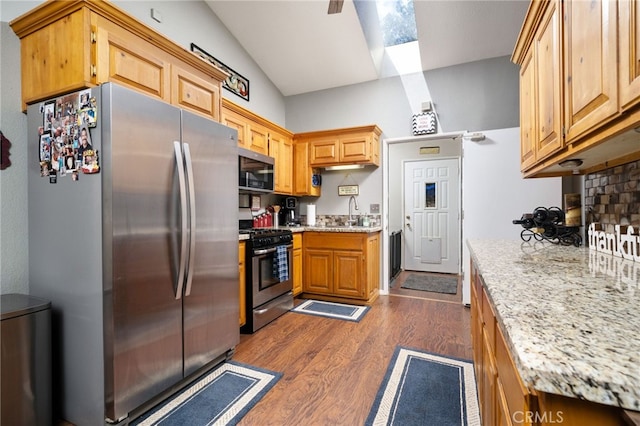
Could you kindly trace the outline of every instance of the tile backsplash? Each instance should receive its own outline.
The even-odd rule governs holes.
[[[590,223],[597,222],[603,224],[605,232],[612,232],[614,224],[631,225],[635,228],[640,227],[640,160],[598,172],[586,175],[584,182],[584,209],[587,228]]]

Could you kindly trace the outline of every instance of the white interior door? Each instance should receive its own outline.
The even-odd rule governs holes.
[[[413,161],[404,162],[404,227],[404,242],[403,257],[405,270],[445,273],[460,273],[460,185],[459,158]]]

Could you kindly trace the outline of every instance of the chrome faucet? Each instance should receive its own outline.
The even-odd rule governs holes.
[[[347,223],[349,225],[354,225],[358,222],[352,218],[352,200],[355,206],[355,210],[359,209],[356,197],[352,195],[349,200],[349,217]]]

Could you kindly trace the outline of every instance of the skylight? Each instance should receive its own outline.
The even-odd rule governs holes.
[[[383,34],[384,46],[387,47],[395,46],[411,42],[417,41],[417,31],[415,19],[413,0],[377,0],[376,3],[380,25]]]

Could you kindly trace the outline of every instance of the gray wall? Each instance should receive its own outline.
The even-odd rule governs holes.
[[[7,23],[0,22],[0,128],[7,139],[11,141],[10,156],[11,166],[0,172],[0,294],[14,293],[25,293],[28,289],[28,273],[27,182],[26,159],[27,155],[26,124],[26,117],[21,111],[21,88],[19,74],[16,69],[20,62],[19,41]]]
[[[455,131],[463,129],[471,132],[475,131],[519,127],[519,67],[511,62],[508,56],[504,56],[425,72],[425,79],[430,90],[443,131]]]
[[[477,131],[519,126],[519,79],[518,68],[510,62],[508,56],[463,64],[403,77],[392,77],[350,86],[286,97],[286,128],[299,132],[373,124],[377,124],[383,130],[383,138],[406,138],[412,136],[412,115],[421,111],[421,102],[429,100],[433,101],[440,123],[438,132]],[[358,199],[361,205],[367,206],[373,203],[382,203],[382,186],[384,178],[381,167],[357,172],[328,172],[323,172],[322,196],[315,200],[317,215],[347,214],[347,197],[337,197],[337,188],[345,179],[348,173],[358,181],[361,186]],[[400,156],[389,165],[390,191],[397,195],[398,188],[391,186],[400,172],[396,168],[401,166],[401,160],[412,158],[405,155],[411,147],[404,149],[395,145],[391,150],[398,150]],[[401,219],[389,212],[392,223]]]
[[[295,132],[373,124],[378,124],[388,139],[411,136],[411,115],[420,111],[421,101],[433,100],[441,122],[441,131],[476,130],[518,126],[517,68],[505,57],[400,77],[389,78],[345,87],[284,98],[205,4],[198,1],[116,1],[116,5],[186,48],[193,42],[248,78],[251,82],[249,103],[223,89],[223,96]],[[0,128],[13,144],[11,151],[12,166],[0,173],[0,292],[28,291],[28,277],[26,157],[28,146],[26,139],[26,121],[20,110],[19,41],[6,23],[42,2],[1,0],[0,17],[2,22],[0,67],[1,101]],[[381,203],[382,167],[352,172],[333,172],[323,174],[323,197],[317,203],[317,214],[346,214],[346,199],[336,196],[338,184],[352,179],[360,185],[359,203],[366,208],[373,203]],[[150,19],[150,8],[157,8],[164,18],[161,24]]]
[[[42,1],[14,1],[0,0],[0,21],[1,25],[0,40],[0,128],[5,136],[12,142],[11,153],[12,166],[0,172],[0,293],[20,292],[28,293],[28,282],[27,171],[27,151],[30,147],[26,137],[26,117],[21,112],[21,87],[19,67],[20,63],[19,41],[7,23],[38,5]],[[284,98],[208,7],[201,1],[160,1],[118,1],[114,3],[133,16],[187,49],[192,42],[213,55],[226,64],[239,72],[250,80],[250,103],[223,89],[222,95],[236,103],[259,114],[280,125],[285,125]],[[158,23],[150,18],[150,8],[157,8],[163,16],[163,23]]]

